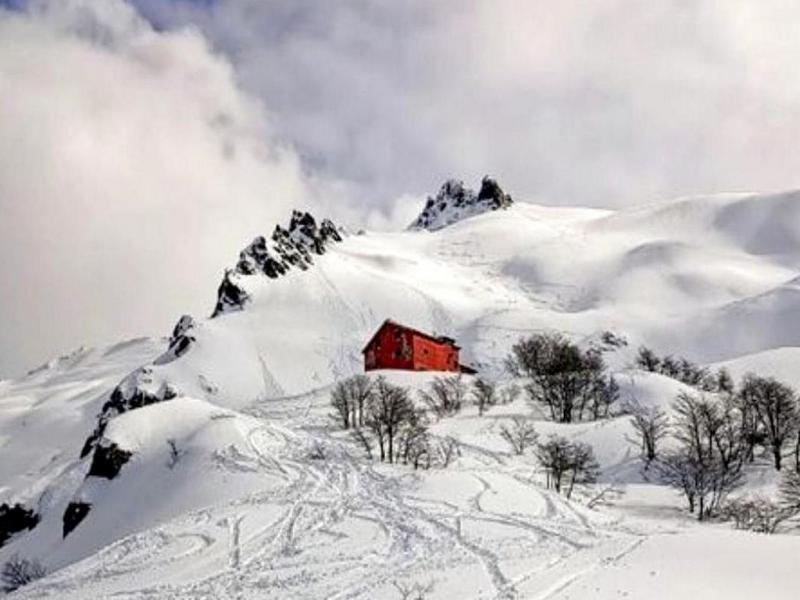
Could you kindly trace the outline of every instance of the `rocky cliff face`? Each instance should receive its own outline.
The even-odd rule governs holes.
[[[343,230],[334,225],[330,220],[324,219],[318,224],[313,216],[308,212],[293,211],[288,228],[276,226],[270,238],[260,236],[256,238],[242,251],[235,268],[227,270],[218,289],[218,299],[211,317],[241,309],[250,298],[241,285],[242,276],[263,275],[269,278],[278,278],[292,269],[307,270],[313,263],[313,256],[324,254],[328,245],[342,240]]]
[[[445,182],[435,197],[429,197],[423,210],[408,229],[415,230],[425,229],[431,231],[440,229],[463,219],[491,211],[508,208],[513,202],[512,197],[504,192],[496,181],[487,176],[483,178],[480,189],[477,194],[471,189],[465,187],[462,181],[452,179]]]

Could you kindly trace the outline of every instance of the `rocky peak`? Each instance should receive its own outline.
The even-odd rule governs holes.
[[[440,229],[463,219],[490,211],[508,208],[513,202],[511,196],[505,193],[495,180],[487,176],[482,179],[480,190],[477,195],[472,189],[466,187],[462,181],[453,179],[448,180],[444,183],[435,197],[429,197],[422,212],[408,229],[424,229],[432,231]]]
[[[486,204],[491,210],[504,209],[510,207],[513,202],[511,196],[505,193],[497,182],[497,181],[487,176],[482,179],[480,190],[476,201],[480,204]]]
[[[241,309],[250,297],[240,284],[242,276],[264,275],[270,278],[278,278],[294,268],[306,270],[313,264],[313,256],[325,254],[328,244],[342,241],[343,231],[327,218],[318,223],[309,212],[293,211],[288,227],[276,226],[270,238],[258,236],[242,251],[235,268],[227,270],[218,291],[218,298],[212,317],[228,312]]]

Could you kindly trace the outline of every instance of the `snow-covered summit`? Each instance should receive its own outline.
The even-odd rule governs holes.
[[[505,209],[511,206],[513,201],[510,195],[506,194],[495,180],[485,175],[482,181],[480,189],[477,195],[472,189],[465,187],[463,181],[454,179],[446,180],[435,197],[429,197],[423,210],[410,226],[410,230],[425,229],[431,231],[437,230],[469,217],[500,209]]]
[[[310,213],[294,210],[288,228],[276,226],[269,240],[262,236],[256,237],[241,253],[235,268],[227,270],[218,291],[218,299],[212,316],[235,310],[240,310],[249,297],[238,282],[241,277],[260,274],[273,279],[278,278],[294,268],[306,270],[313,264],[312,255],[323,255],[329,243],[342,241],[343,230],[328,219],[323,219],[319,224]]]

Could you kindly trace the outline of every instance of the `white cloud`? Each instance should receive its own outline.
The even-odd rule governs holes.
[[[165,334],[183,310],[206,315],[213,306],[215,287],[224,269],[253,235],[270,231],[276,221],[287,219],[289,209],[313,201],[315,184],[305,177],[292,150],[277,143],[260,103],[238,90],[230,63],[212,52],[198,30],[159,33],[121,1],[57,1],[34,4],[27,15],[0,11],[0,251],[0,375],[12,373],[52,354],[82,344],[145,334]]]
[[[209,308],[220,272],[253,235],[269,230],[291,207],[311,205],[358,226],[391,227],[410,221],[417,198],[434,192],[444,178],[456,176],[475,186],[484,173],[495,175],[513,196],[551,203],[620,206],[696,192],[749,189],[768,190],[795,188],[800,180],[800,91],[795,61],[800,52],[800,6],[787,0],[667,0],[663,2],[545,0],[341,0],[336,2],[243,0],[30,0],[27,13],[0,12],[0,355],[0,375],[78,343],[165,331],[179,312],[203,313]]]
[[[295,143],[303,159],[322,172],[351,179],[383,204],[404,193],[421,194],[432,191],[445,176],[459,176],[474,182],[482,173],[494,174],[518,196],[535,197],[549,203],[621,206],[695,192],[795,187],[800,180],[800,155],[792,150],[800,131],[800,87],[795,74],[800,45],[800,6],[787,0],[669,0],[662,2],[561,0],[440,0],[318,2],[301,0],[286,3],[257,0],[176,1],[134,0],[150,18],[162,24],[195,23],[232,60],[245,87],[262,98],[275,114],[278,134]]]

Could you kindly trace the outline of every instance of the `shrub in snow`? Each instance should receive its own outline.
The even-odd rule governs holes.
[[[420,390],[419,395],[421,399],[431,410],[438,418],[454,415],[460,411],[469,389],[460,374],[455,376],[450,376],[436,377],[430,382],[428,390]]]
[[[685,384],[703,391],[733,393],[733,381],[726,369],[721,369],[715,374],[683,357],[674,357],[669,355],[662,357],[658,356],[652,349],[645,347],[640,347],[636,359],[636,365],[640,368],[647,371],[661,374],[677,380]]]
[[[438,464],[443,468],[447,468],[455,458],[461,456],[461,450],[459,442],[453,437],[448,436],[438,440],[436,445]]]
[[[27,509],[21,504],[17,503],[10,505],[3,502],[0,506],[0,548],[4,545],[8,539],[15,534],[25,530],[33,529],[39,523],[39,516],[31,509]]]
[[[604,331],[600,337],[600,342],[605,348],[610,349],[622,348],[628,346],[628,340],[623,336],[616,334],[611,331]]]
[[[167,464],[168,468],[173,469],[178,464],[185,453],[185,451],[178,448],[177,443],[172,439],[167,439],[168,453],[168,460]]]
[[[426,584],[422,584],[418,582],[411,583],[394,581],[393,584],[399,595],[400,600],[425,600],[434,588],[434,582],[430,582]]]
[[[547,487],[570,498],[576,484],[588,484],[595,483],[599,474],[599,468],[592,449],[590,445],[580,442],[572,442],[561,436],[550,436],[546,442],[537,445],[536,452],[536,457],[547,476]]]
[[[557,422],[569,423],[586,419],[607,416],[613,403],[618,399],[618,388],[612,378],[606,378],[605,372],[606,368],[601,353],[596,349],[583,350],[560,334],[544,333],[521,339],[515,344],[506,360],[506,368],[513,376],[529,378],[530,382],[525,389],[531,401],[542,404],[548,408],[552,419]]]
[[[522,390],[518,385],[512,383],[502,388],[500,392],[500,402],[503,404],[508,404],[513,402],[519,398]]]
[[[472,389],[472,394],[475,403],[478,407],[479,415],[481,415],[492,406],[496,404],[497,400],[496,387],[493,383],[477,377],[473,382]]]
[[[529,447],[533,447],[536,443],[538,438],[532,419],[518,416],[513,418],[510,423],[501,425],[500,432],[501,437],[509,444],[514,454],[522,456]]]
[[[45,576],[47,571],[44,568],[37,560],[22,558],[15,554],[6,561],[0,571],[0,584],[5,592],[9,593],[17,589]]]
[[[747,498],[739,498],[729,501],[721,507],[720,514],[721,518],[733,521],[736,529],[748,530],[760,533],[772,534],[777,531],[780,525],[797,514],[800,509],[796,509],[778,504],[762,496],[756,496]]]
[[[800,465],[797,470],[785,473],[782,480],[780,488],[780,498],[782,506],[788,509],[800,512]]]
[[[326,457],[325,447],[319,442],[315,441],[312,446],[308,454],[308,458],[312,460],[319,461],[325,461]]]

